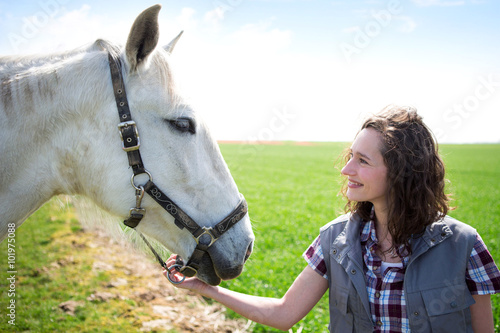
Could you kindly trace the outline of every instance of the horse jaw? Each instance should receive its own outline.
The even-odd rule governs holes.
[[[219,285],[222,281],[222,280],[218,275],[215,270],[213,262],[209,254],[205,253],[202,258],[201,264],[202,264],[203,269],[199,270],[197,273],[197,277],[201,280],[210,285],[214,286]]]

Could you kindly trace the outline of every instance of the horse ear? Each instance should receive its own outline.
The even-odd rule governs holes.
[[[164,47],[165,51],[166,51],[171,54],[176,44],[180,38],[183,33],[183,31],[181,31],[171,42]]]
[[[126,56],[130,66],[130,72],[135,71],[140,64],[147,58],[156,47],[159,39],[159,32],[158,15],[162,5],[157,4],[143,11],[136,19],[130,31],[126,46]]]

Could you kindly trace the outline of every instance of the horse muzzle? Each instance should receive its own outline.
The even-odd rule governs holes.
[[[242,273],[245,262],[247,261],[251,254],[253,249],[253,241],[250,241],[242,260],[236,264],[230,264],[226,257],[228,253],[221,252],[215,247],[209,249],[202,254],[198,262],[197,269],[195,269],[183,261],[183,259],[179,256],[177,257],[176,266],[176,270],[189,277],[195,276],[206,283],[212,285],[219,285],[222,280],[228,280],[236,278]]]

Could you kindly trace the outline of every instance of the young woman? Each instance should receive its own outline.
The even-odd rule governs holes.
[[[329,289],[330,332],[494,332],[490,294],[500,293],[500,273],[485,245],[475,229],[446,215],[449,209],[449,200],[445,192],[445,169],[431,133],[414,108],[390,106],[366,120],[345,157],[346,164],[341,171],[346,180],[341,192],[347,197],[346,214],[327,224],[304,254],[307,265],[281,299],[266,298],[238,293],[216,286],[210,286],[195,278],[187,278],[179,287],[194,291],[221,303],[253,321],[286,331],[304,317]],[[166,262],[169,267],[175,263],[175,255]],[[180,280],[180,273],[170,277]]]

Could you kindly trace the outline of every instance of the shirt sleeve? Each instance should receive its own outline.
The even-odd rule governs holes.
[[[466,282],[471,294],[479,295],[500,293],[500,272],[487,248],[479,234],[476,235],[476,240],[469,259],[466,274]]]
[[[326,266],[321,246],[319,234],[318,236],[309,247],[303,254],[304,258],[310,267],[314,269],[315,271],[326,279],[328,279]]]

